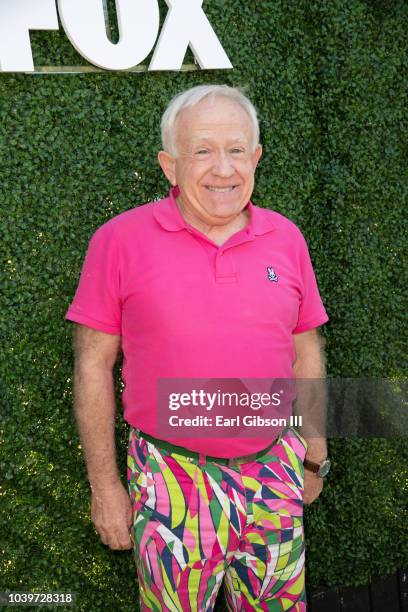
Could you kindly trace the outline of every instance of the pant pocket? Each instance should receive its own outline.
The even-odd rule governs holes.
[[[134,510],[140,501],[143,484],[145,480],[145,470],[148,451],[146,442],[139,439],[135,430],[131,429],[129,436],[129,441],[127,461],[127,477],[129,494]]]
[[[289,429],[299,441],[303,447],[304,449],[304,454],[305,456],[309,445],[308,444],[306,440],[298,431],[298,430],[293,427],[289,427]]]

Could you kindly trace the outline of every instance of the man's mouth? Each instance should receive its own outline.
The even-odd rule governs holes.
[[[237,186],[233,185],[235,186],[225,187],[220,188],[222,187],[207,186],[207,189],[214,192],[220,193],[224,193],[231,192]]]

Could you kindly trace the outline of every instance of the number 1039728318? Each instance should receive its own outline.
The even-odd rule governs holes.
[[[46,605],[50,605],[55,606],[62,605],[66,606],[74,603],[76,597],[76,593],[66,592],[39,592],[12,591],[8,592],[0,592],[0,607],[3,606]]]

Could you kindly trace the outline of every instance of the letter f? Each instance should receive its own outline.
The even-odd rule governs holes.
[[[55,4],[55,0],[0,0],[0,70],[17,72],[34,71],[34,66],[30,40],[29,30],[59,30],[58,18]]]

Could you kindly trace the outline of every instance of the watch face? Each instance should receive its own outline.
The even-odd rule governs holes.
[[[327,459],[321,463],[318,473],[318,475],[322,478],[323,478],[329,473],[330,467],[330,460]]]

